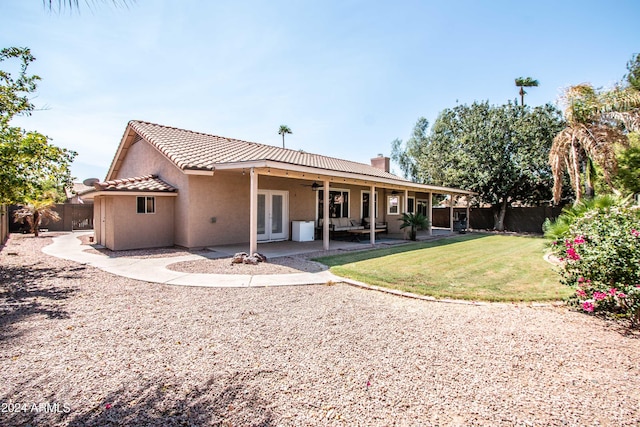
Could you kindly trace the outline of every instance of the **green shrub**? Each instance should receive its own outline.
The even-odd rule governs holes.
[[[576,291],[569,302],[583,311],[630,318],[633,324],[640,323],[640,218],[638,208],[630,206],[627,202],[620,201],[614,205],[594,208],[572,218],[568,225],[568,230],[561,239],[554,240],[552,248],[562,262],[561,283],[573,287]]]

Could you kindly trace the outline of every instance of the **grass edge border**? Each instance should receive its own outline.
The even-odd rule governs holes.
[[[565,301],[533,302],[525,302],[521,301],[507,302],[501,302],[483,301],[442,298],[440,299],[432,296],[415,294],[413,293],[369,284],[352,279],[332,274],[341,280],[339,281],[348,285],[365,289],[389,294],[401,297],[433,302],[473,306],[494,306],[498,305],[507,306],[522,306],[534,308],[559,307],[566,307]]]

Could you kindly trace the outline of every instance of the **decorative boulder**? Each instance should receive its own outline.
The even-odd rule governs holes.
[[[255,265],[256,265],[259,263],[259,259],[254,256],[248,256],[244,258],[244,264]]]
[[[236,253],[233,257],[231,261],[232,264],[238,264],[243,263],[246,257],[248,257],[248,254],[245,252],[239,252],[241,253]]]
[[[256,253],[253,254],[253,257],[257,258],[259,262],[267,262],[267,257],[264,255],[256,252]]]

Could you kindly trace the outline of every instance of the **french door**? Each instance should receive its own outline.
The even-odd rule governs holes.
[[[289,236],[288,217],[288,191],[266,190],[258,190],[258,204],[257,220],[258,240],[261,241],[287,240]]]
[[[429,214],[428,209],[429,211],[429,205],[428,200],[420,199],[418,199],[417,202],[416,213],[420,213],[424,215],[425,217],[429,218]]]

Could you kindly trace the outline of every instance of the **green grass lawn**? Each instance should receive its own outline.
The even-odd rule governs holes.
[[[545,241],[541,238],[498,235],[466,234],[424,243],[415,243],[382,249],[319,258],[315,260],[330,266],[335,274],[374,285],[442,298],[494,301],[543,301],[560,300],[570,295],[572,290],[558,282],[559,276],[550,264],[543,260]]]

